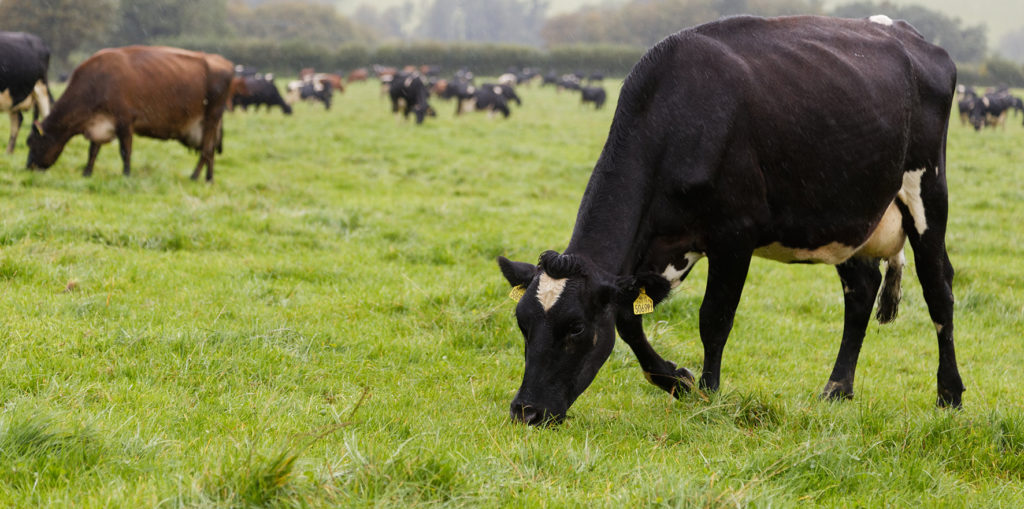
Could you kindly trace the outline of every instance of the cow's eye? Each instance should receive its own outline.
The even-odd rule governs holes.
[[[573,338],[577,338],[583,335],[586,331],[585,325],[581,323],[578,323],[571,326],[568,333],[569,337]]]

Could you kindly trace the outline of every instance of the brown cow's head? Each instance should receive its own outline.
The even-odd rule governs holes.
[[[55,163],[62,151],[65,145],[67,140],[61,140],[53,133],[47,133],[40,122],[36,120],[33,124],[28,137],[27,142],[29,149],[27,164],[27,169],[47,169]]]

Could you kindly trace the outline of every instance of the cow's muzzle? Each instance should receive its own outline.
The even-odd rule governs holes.
[[[511,419],[515,422],[526,424],[532,426],[542,426],[558,424],[565,419],[565,414],[552,412],[546,409],[537,407],[528,404],[516,403],[512,403],[510,410]]]

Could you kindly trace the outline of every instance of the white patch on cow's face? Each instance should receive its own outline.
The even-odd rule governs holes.
[[[671,263],[667,265],[662,274],[662,277],[669,282],[671,288],[675,288],[679,286],[683,277],[691,270],[696,262],[703,257],[703,253],[693,252],[689,252],[684,255],[685,263],[681,268],[677,268]]]
[[[871,22],[886,26],[893,26],[893,20],[889,17],[885,15],[880,14],[878,15],[874,15],[868,18]]]
[[[903,180],[903,185],[897,196],[907,207],[914,221],[915,228],[919,234],[923,234],[927,228],[927,221],[923,201],[921,195],[921,180],[926,170],[925,167],[921,169],[904,173]]]
[[[551,309],[557,302],[563,292],[568,279],[564,278],[560,279],[551,278],[548,274],[542,272],[538,283],[537,298],[545,312]]]
[[[107,143],[113,140],[116,132],[114,119],[107,115],[100,114],[93,117],[85,126],[84,136],[91,142],[102,144]]]

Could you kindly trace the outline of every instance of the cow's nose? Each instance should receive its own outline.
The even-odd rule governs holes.
[[[513,421],[517,421],[528,425],[535,426],[541,424],[544,419],[544,412],[537,408],[529,405],[519,404],[513,404],[511,410],[511,417]]]

